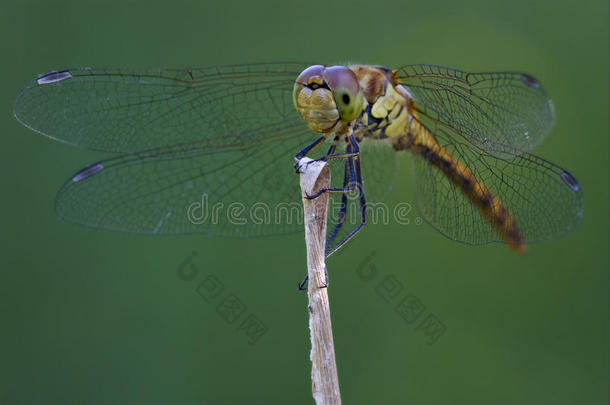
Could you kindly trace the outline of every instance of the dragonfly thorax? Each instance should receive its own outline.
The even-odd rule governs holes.
[[[395,138],[399,136],[405,136],[408,131],[409,117],[410,112],[408,108],[410,97],[407,91],[389,69],[382,67],[358,66],[351,66],[359,80],[367,105],[363,110],[355,130],[362,133],[362,137],[383,138]]]

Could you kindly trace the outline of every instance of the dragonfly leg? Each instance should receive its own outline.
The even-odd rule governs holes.
[[[338,144],[341,135],[336,135],[333,140],[333,141],[326,154],[319,158],[312,161],[325,161],[329,159],[336,158],[346,157],[345,154],[336,154],[334,153]],[[294,158],[296,162],[294,166],[298,174],[300,165],[298,161],[303,158],[306,154],[317,146],[326,138],[323,136],[317,138],[314,142],[306,147],[297,154]]]
[[[299,283],[298,289],[301,291],[306,290],[306,286],[308,279],[308,275],[306,275],[302,282]]]
[[[359,156],[359,152],[347,152],[345,153],[333,154],[329,155],[325,155],[318,159],[316,160],[322,160],[326,161],[328,160],[341,158],[342,159],[347,159],[347,158]]]
[[[307,200],[308,199],[314,199],[320,196],[321,194],[326,193],[341,193],[345,195],[345,194],[353,192],[357,189],[357,185],[352,184],[347,187],[343,188],[334,188],[322,189],[318,192],[312,195],[306,195]]]
[[[322,135],[319,137],[296,154],[294,157],[295,162],[293,166],[295,169],[296,173],[300,173],[300,165],[299,161],[308,153],[316,147],[320,145],[326,138],[326,135]],[[334,151],[333,146],[332,145],[330,150]]]
[[[304,157],[313,149],[326,139],[326,135],[322,135],[319,137],[296,154],[294,158],[297,162]]]
[[[330,155],[334,154],[335,151],[340,139],[340,135],[336,135],[333,139],[332,143],[327,152],[326,155]]]
[[[307,274],[301,283],[299,283],[298,289],[301,291],[306,290],[306,287],[305,287],[308,281],[308,276]],[[329,283],[329,279],[327,270],[325,267],[325,284],[319,287],[322,288],[327,288]]]
[[[347,205],[347,193],[343,193],[342,198],[341,206],[338,223],[336,225],[333,231],[326,244],[326,251],[344,222]],[[355,178],[355,172],[352,158],[346,159],[344,175],[343,189],[347,189],[349,184],[351,180],[349,179]],[[307,274],[299,285],[299,290],[306,290],[306,286],[308,279]],[[327,287],[329,282],[328,274],[326,268],[325,269],[326,285],[322,287]],[[331,154],[333,150],[329,150],[329,154]],[[330,147],[334,150],[332,146]]]
[[[349,137],[349,143],[346,148],[347,152],[338,154],[327,154],[318,160],[326,160],[338,158],[342,158],[347,160],[347,162],[351,162],[354,160],[359,160],[360,153],[358,145],[352,134]],[[357,188],[357,184],[350,180],[347,186],[344,181],[344,184],[342,188],[332,188],[322,189],[312,195],[307,195],[306,198],[310,199],[314,199],[326,192],[335,193],[349,193],[355,191]],[[356,179],[353,168],[353,163],[350,163],[350,179]],[[333,146],[328,152],[334,151]]]
[[[339,229],[343,225],[342,220],[337,224],[327,243],[326,252],[326,258],[335,252],[359,232],[365,224],[367,219],[366,206],[366,200],[363,186],[361,169],[360,158],[355,158],[355,168],[356,186],[359,192],[360,200],[361,222],[342,240],[335,246],[329,249],[331,243]]]
[[[335,226],[326,244],[326,251],[325,258],[334,253],[356,234],[364,225],[366,221],[366,201],[363,186],[359,152],[359,148],[357,143],[351,135],[350,143],[347,148],[348,153],[343,155],[349,155],[346,160],[343,187],[342,189],[328,189],[322,192],[343,192],[341,206],[338,223]],[[330,248],[334,239],[344,223],[347,209],[347,193],[356,189],[359,189],[360,197],[361,222],[343,239],[335,246]],[[299,285],[299,290],[305,290],[308,279],[307,275]],[[329,279],[327,271],[325,268],[326,285],[322,286],[323,289],[329,285]]]
[[[346,149],[347,153],[333,154],[338,138],[333,139],[333,144],[329,149],[328,154],[318,160],[326,160],[336,158],[342,158],[346,159],[343,187],[338,189],[324,189],[312,196],[306,198],[313,199],[325,192],[343,193],[339,220],[329,238],[326,244],[326,251],[325,258],[335,252],[357,233],[364,225],[366,221],[366,201],[364,193],[360,162],[360,152],[358,144],[351,134],[348,139],[349,143]],[[361,223],[357,226],[337,245],[329,249],[338,232],[344,223],[347,207],[347,193],[357,190],[359,190],[360,196],[361,218]],[[298,286],[299,290],[305,290],[308,279],[307,275]],[[320,288],[326,288],[329,283],[329,276],[325,267],[325,285]]]
[[[346,215],[347,207],[347,193],[343,193],[341,200],[341,206],[339,214],[338,221],[333,230],[327,241],[325,250],[328,251],[334,240],[338,232],[344,224]],[[343,187],[347,188],[348,184],[353,181],[350,179],[355,179],[355,172],[354,168],[353,159],[349,158],[345,163],[344,180]]]
[[[346,212],[347,208],[347,193],[343,193],[341,200],[341,207],[338,222],[332,232],[326,244],[325,250],[328,252],[329,248],[332,244],[332,242],[345,221]],[[355,171],[352,157],[346,160],[343,186],[344,190],[348,188],[348,185],[355,176]],[[308,279],[307,274],[299,286],[299,290],[305,290]],[[322,287],[327,287],[329,282],[328,274],[325,268],[326,285]],[[328,257],[327,253],[324,257]]]

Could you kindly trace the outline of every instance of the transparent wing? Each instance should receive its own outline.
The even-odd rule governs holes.
[[[242,146],[212,148],[205,140],[128,154],[90,165],[73,176],[59,192],[56,201],[56,211],[60,217],[73,222],[110,230],[155,234],[175,234],[202,233],[211,235],[248,237],[295,232],[302,228],[302,213],[300,209],[299,180],[292,167],[294,154],[307,139],[311,139],[311,134],[296,122],[289,126],[268,127],[260,131],[246,131],[243,135],[265,140],[259,143]]]
[[[538,81],[529,75],[521,73],[472,73],[431,65],[408,65],[397,70],[396,74],[415,100],[417,110],[442,123],[475,145],[491,154],[497,153],[501,155],[506,152],[502,146],[497,151],[498,144],[512,146],[517,151],[530,151],[549,133],[554,123],[554,110],[552,102]]]
[[[581,221],[583,214],[583,196],[579,184],[569,172],[554,164],[531,154],[494,142],[494,155],[487,153],[456,136],[449,128],[429,117],[420,117],[424,126],[433,133],[439,145],[447,150],[470,169],[478,180],[490,189],[503,203],[521,230],[526,242],[547,240],[562,236],[574,230]],[[451,239],[471,244],[482,244],[493,241],[501,241],[500,236],[491,228],[468,198],[436,168],[420,157],[414,157],[414,174],[418,205],[424,218],[439,231]]]
[[[105,69],[82,68],[51,72],[32,80],[18,95],[14,105],[14,113],[17,119],[28,127],[54,139],[89,149],[116,152],[132,152],[205,139],[217,147],[228,147],[257,141],[256,136],[263,136],[263,132],[244,132],[253,128],[262,128],[272,123],[292,121],[297,115],[292,104],[292,89],[295,78],[308,64],[277,63],[225,66],[198,69],[158,70]]]
[[[360,144],[362,175],[367,201],[372,203],[383,202],[387,199],[395,183],[398,170],[398,155],[390,143],[383,140],[368,139],[364,138]]]
[[[101,151],[124,152],[120,156],[92,164],[75,174],[58,193],[56,207],[58,215],[67,220],[94,227],[112,230],[154,234],[202,233],[212,235],[247,237],[297,232],[302,230],[302,213],[298,179],[293,170],[293,155],[314,139],[311,132],[292,106],[292,90],[295,78],[308,64],[256,64],[181,70],[73,69],[53,72],[40,76],[28,84],[18,96],[14,108],[15,117],[25,125],[45,135],[70,144]],[[391,187],[394,173],[377,178],[384,170],[371,170],[372,195],[385,194]],[[387,150],[376,148],[368,156],[372,164],[389,161]],[[334,181],[339,187],[344,175],[338,170]],[[311,154],[314,158],[324,153],[323,147]]]
[[[61,189],[56,200],[56,211],[60,217],[69,221],[107,230],[153,234],[178,234],[201,233],[215,236],[252,237],[300,232],[303,228],[303,216],[299,181],[293,167],[293,157],[312,137],[311,132],[297,121],[289,125],[282,123],[257,130],[245,131],[243,136],[259,139],[258,143],[238,146],[217,148],[213,146],[214,140],[193,142],[127,154],[92,164],[75,174]],[[391,187],[393,176],[376,176],[372,172],[372,195],[385,195]],[[374,163],[390,157],[386,148],[366,148],[368,158]],[[338,188],[343,178],[343,171],[333,171],[335,178],[333,182]],[[312,157],[322,155],[325,149],[320,147]],[[335,168],[341,168],[338,160],[332,163]]]

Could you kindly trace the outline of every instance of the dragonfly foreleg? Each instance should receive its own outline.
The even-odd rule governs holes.
[[[304,148],[298,153],[294,156],[295,162],[294,166],[297,173],[300,173],[300,165],[299,161],[308,153],[316,147],[326,139],[326,135],[322,135],[313,142]],[[341,136],[340,135],[336,135],[333,140],[333,141],[326,154],[320,158],[312,161],[328,160],[328,157],[337,157],[334,153],[338,143]]]
[[[294,158],[297,163],[295,163],[295,167],[297,165],[298,161],[302,159],[304,157],[313,149],[326,139],[326,135],[322,135],[319,137],[296,154]]]

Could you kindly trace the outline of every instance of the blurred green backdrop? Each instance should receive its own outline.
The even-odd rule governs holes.
[[[370,63],[394,67],[409,63],[432,63],[470,70],[511,70],[528,72],[539,78],[553,99],[558,116],[554,131],[535,152],[569,169],[579,180],[585,192],[585,219],[579,231],[562,240],[531,246],[529,253],[519,257],[502,246],[469,247],[449,241],[428,226],[370,225],[347,247],[329,261],[332,312],[342,398],[348,404],[608,404],[609,358],[609,215],[609,62],[608,1],[432,1],[183,2],[125,1],[116,3],[80,1],[25,1],[4,3],[0,17],[2,64],[0,129],[3,228],[0,280],[0,404],[128,404],[287,404],[312,403],[306,297],[294,288],[306,269],[302,235],[254,240],[210,239],[196,236],[159,238],[102,232],[59,221],[52,210],[55,193],[68,175],[102,156],[56,143],[24,128],[12,117],[12,101],[22,86],[39,73],[73,66],[182,67],[278,60]],[[215,303],[208,303],[197,293],[197,284],[212,274],[268,329],[253,345],[247,333],[222,318]],[[418,322],[405,322],[379,292],[378,285],[390,276],[424,307],[422,318],[431,316],[445,328],[434,344]],[[391,202],[413,201],[409,159],[404,159]],[[191,282],[178,275],[180,263],[197,272]]]

